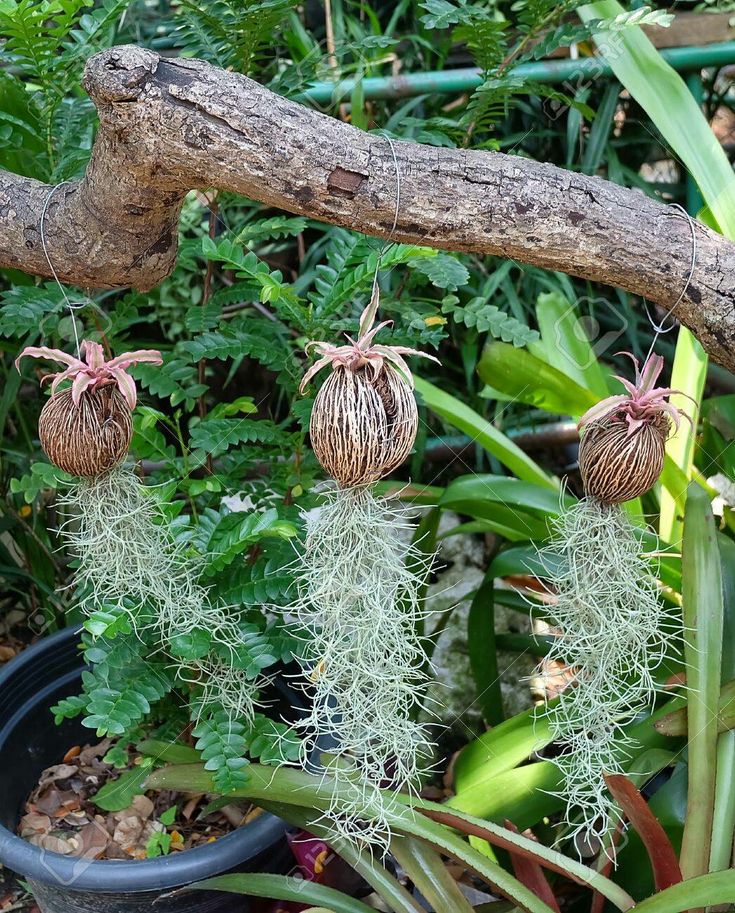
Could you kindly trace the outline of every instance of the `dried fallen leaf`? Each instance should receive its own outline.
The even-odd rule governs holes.
[[[21,818],[19,826],[20,833],[22,837],[27,838],[34,834],[40,834],[48,832],[51,828],[51,820],[49,816],[38,812],[29,812]]]
[[[73,838],[68,839],[64,839],[54,834],[36,834],[28,839],[30,843],[44,849],[65,855],[73,855],[75,848],[73,841],[72,843]]]
[[[64,756],[63,763],[68,763],[78,757],[81,753],[81,746],[76,745],[71,747]]]
[[[98,821],[93,821],[82,827],[78,834],[79,839],[77,850],[74,854],[87,859],[100,859],[105,852],[110,841],[110,836],[102,825]]]

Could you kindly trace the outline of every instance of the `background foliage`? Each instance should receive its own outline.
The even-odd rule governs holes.
[[[427,508],[421,532],[432,547],[441,515],[441,536],[470,535],[483,546],[485,577],[471,598],[467,660],[488,730],[473,732],[455,767],[453,804],[458,810],[502,823],[507,816],[546,842],[564,837],[555,828],[553,751],[532,712],[506,719],[499,684],[495,644],[542,656],[544,635],[495,630],[495,607],[527,614],[536,546],[559,509],[562,476],[568,479],[566,498],[579,495],[572,421],[616,386],[610,374],[628,369],[615,353],[626,350],[643,357],[652,341],[643,304],[624,293],[490,256],[458,255],[379,241],[203,189],[188,195],[181,222],[181,251],[175,272],[150,294],[70,289],[71,311],[56,284],[5,270],[0,276],[0,570],[6,630],[39,634],[74,621],[71,568],[56,533],[59,473],[44,460],[36,436],[36,416],[44,402],[30,364],[21,378],[12,360],[25,344],[70,347],[74,320],[110,351],[156,347],[165,352],[163,369],[140,366],[134,372],[143,392],[132,449],[142,476],[166,506],[175,534],[187,543],[205,578],[243,625],[239,667],[252,676],[288,661],[297,645],[276,610],[287,602],[302,514],[318,505],[321,474],[307,440],[310,400],[297,395],[306,339],[334,339],[354,330],[380,256],[384,316],[394,321],[384,340],[438,352],[442,368],[421,363],[417,382],[422,421],[414,455],[385,490],[411,484],[406,493]],[[333,1],[328,23],[323,5],[292,0],[0,0],[0,167],[54,184],[81,176],[94,137],[95,111],[79,86],[84,62],[92,52],[128,40],[173,55],[194,55],[254,77],[283,94],[309,103],[308,86],[315,81],[355,78],[348,96],[336,90],[325,110],[362,128],[434,145],[488,149],[550,161],[571,170],[596,174],[669,202],[696,201],[696,162],[685,157],[689,128],[671,118],[666,126],[623,68],[615,78],[570,81],[560,88],[529,79],[523,66],[573,44],[584,55],[591,36],[605,30],[626,38],[641,24],[667,23],[665,10],[619,8],[577,14],[577,3],[518,0],[514,4],[399,0],[397,4]],[[735,452],[735,383],[715,365],[700,368],[704,388],[696,434],[670,454],[661,485],[630,508],[661,533],[663,599],[681,602],[680,537],[685,491],[692,478],[710,500],[716,496],[718,549],[732,553]],[[86,655],[95,662],[83,695],[59,707],[59,716],[83,713],[86,726],[133,743],[146,720],[168,717],[170,738],[186,726],[186,701],[174,693],[170,669],[104,607],[84,624]],[[192,734],[223,792],[248,782],[244,758],[275,761],[285,733],[265,714],[232,726],[213,705]],[[651,805],[677,848],[684,828],[687,758],[681,736],[661,736],[648,719],[635,724],[642,751],[629,762],[640,786],[653,779]],[[473,92],[367,99],[362,82],[370,76],[420,72],[476,65],[482,81]],[[621,855],[620,878],[638,898],[650,892],[652,869],[633,838]],[[704,112],[732,118],[732,90],[714,70],[703,73]],[[725,588],[724,622],[732,636],[733,587]],[[674,357],[675,333],[661,338],[658,346],[670,365]],[[446,753],[468,741],[467,731],[443,739]],[[681,656],[661,670],[662,679],[682,672]],[[181,658],[200,649],[196,640],[181,640]],[[429,623],[435,635],[448,623],[448,613]],[[534,616],[550,621],[548,608],[537,599]],[[659,528],[659,513],[668,500],[669,519]]]

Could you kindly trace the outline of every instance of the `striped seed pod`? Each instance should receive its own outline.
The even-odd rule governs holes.
[[[313,449],[320,463],[329,475],[345,487],[364,485],[377,481],[399,465],[410,452],[416,437],[418,422],[417,406],[409,383],[389,363],[383,363],[376,373],[370,365],[355,371],[342,365],[336,365],[316,396],[310,422],[310,431]]]
[[[88,478],[96,477],[111,469],[125,458],[132,435],[132,412],[125,398],[116,385],[108,384],[84,390],[79,398],[78,404],[74,404],[71,388],[53,394],[43,408],[39,418],[39,436],[43,450],[55,465],[72,475]]]
[[[669,419],[660,412],[655,420],[643,423],[632,432],[624,419],[608,418],[589,424],[582,437],[579,452],[579,466],[585,493],[603,503],[616,504],[630,500],[647,492],[657,480],[663,468],[666,438],[669,430]]]

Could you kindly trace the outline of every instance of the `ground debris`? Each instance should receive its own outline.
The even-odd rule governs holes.
[[[108,738],[96,744],[70,747],[63,756],[63,761],[44,770],[28,799],[18,826],[18,834],[35,846],[65,855],[93,859],[143,859],[187,849],[202,843],[211,842],[231,831],[239,824],[251,820],[258,811],[246,803],[228,805],[226,809],[207,809],[212,797],[204,795],[190,796],[167,790],[133,795],[127,808],[110,811],[95,804],[95,797],[103,787],[135,768],[141,759],[133,752],[129,752],[129,764],[124,768],[117,767],[105,758],[115,743]]]

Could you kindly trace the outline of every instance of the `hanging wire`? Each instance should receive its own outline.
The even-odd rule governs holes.
[[[691,256],[689,270],[685,284],[675,302],[667,311],[659,323],[655,322],[651,315],[647,303],[644,298],[644,305],[647,317],[654,331],[654,335],[647,356],[647,360],[652,354],[659,336],[670,332],[678,325],[678,321],[673,320],[669,326],[665,326],[666,321],[683,300],[690,286],[696,265],[697,251],[696,227],[693,219],[684,207],[677,203],[671,203],[669,207],[679,211],[687,220],[691,234]]]
[[[401,197],[401,176],[395,146],[390,136],[383,135],[389,144],[394,166],[396,183],[396,197],[393,223],[390,231],[380,249],[373,278],[370,303],[360,316],[359,336],[362,336],[370,330],[376,318],[380,297],[380,291],[378,280],[384,254],[393,238],[396,229],[400,211]]]
[[[40,219],[40,235],[43,252],[50,271],[63,296],[66,305],[70,313],[76,348],[77,359],[82,360],[80,341],[74,311],[83,309],[89,301],[77,302],[72,302],[69,298],[64,287],[59,279],[58,275],[49,255],[45,234],[45,219],[55,191],[71,182],[63,181],[51,188],[45,200]]]

